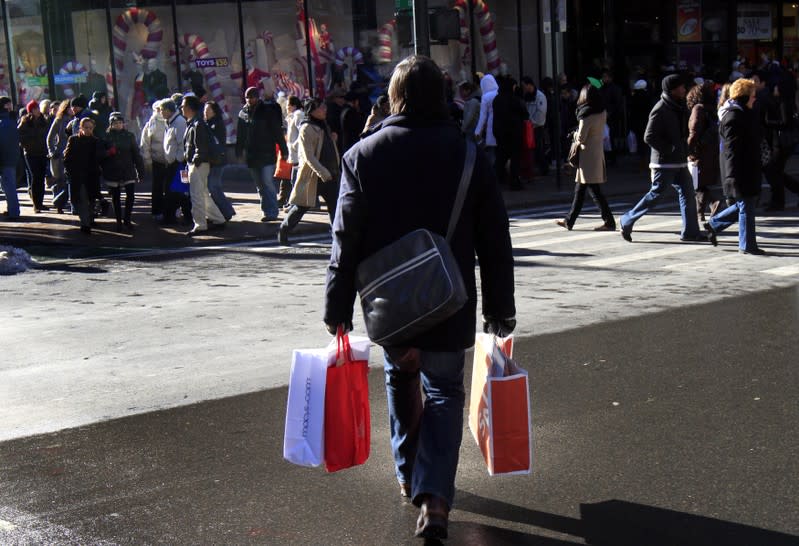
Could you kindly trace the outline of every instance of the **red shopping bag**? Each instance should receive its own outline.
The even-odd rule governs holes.
[[[530,120],[524,120],[524,137],[523,139],[524,149],[529,150],[534,149],[536,146],[535,139],[533,122]]]
[[[336,336],[338,346],[336,362],[328,368],[325,394],[324,425],[324,459],[326,471],[332,472],[362,464],[368,459],[370,448],[370,413],[368,395],[368,360],[354,360],[348,336],[340,333]]]
[[[516,365],[511,358],[513,337],[502,339],[486,334],[477,334],[475,344],[470,403],[469,426],[486,462],[489,474],[528,474],[531,470],[532,438],[530,420],[529,386],[527,372]]]
[[[275,171],[274,178],[280,180],[290,180],[291,178],[292,165],[287,161],[283,158],[278,145],[276,143],[277,162]]]

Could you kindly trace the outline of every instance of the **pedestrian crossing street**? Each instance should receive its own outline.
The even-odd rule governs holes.
[[[773,215],[758,215],[757,220],[757,235],[760,246],[768,252],[767,257],[742,255],[737,252],[737,223],[718,236],[720,246],[714,247],[709,243],[688,243],[679,240],[681,221],[679,210],[664,209],[649,213],[637,222],[632,233],[633,243],[624,242],[619,232],[597,232],[592,229],[603,222],[595,208],[586,208],[570,232],[555,224],[556,219],[562,219],[568,211],[568,206],[552,206],[514,213],[509,220],[516,265],[549,265],[555,261],[560,267],[603,270],[616,268],[625,270],[702,272],[720,269],[750,271],[778,277],[799,277],[799,214],[794,211]],[[615,203],[613,208],[618,224],[620,216],[634,203]]]

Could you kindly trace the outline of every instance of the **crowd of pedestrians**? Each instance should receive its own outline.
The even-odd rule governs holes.
[[[500,184],[513,190],[561,165],[575,142],[581,159],[574,169],[575,187],[570,211],[558,224],[571,231],[588,191],[602,215],[603,223],[594,229],[614,232],[618,227],[601,187],[608,181],[607,164],[613,164],[622,151],[638,156],[651,174],[651,187],[637,205],[620,217],[618,225],[624,239],[631,242],[634,223],[656,204],[670,186],[676,191],[683,222],[681,240],[714,242],[734,204],[749,227],[741,251],[757,254],[753,212],[758,203],[760,174],[771,187],[770,212],[785,208],[785,190],[799,193],[799,181],[785,173],[785,166],[798,141],[796,78],[777,63],[765,61],[761,66],[748,68],[739,61],[729,79],[753,81],[754,98],[733,95],[744,92],[743,84],[715,82],[687,72],[667,74],[657,87],[641,71],[626,92],[607,68],[577,87],[565,74],[542,79],[540,87],[527,75],[518,82],[508,75],[476,74],[472,79],[456,83],[444,77],[449,118],[458,123],[463,134],[480,144]],[[31,103],[16,117],[10,98],[0,97],[0,167],[7,208],[3,217],[14,220],[22,214],[15,187],[23,164],[32,211],[85,214],[78,224],[88,234],[97,216],[114,217],[118,231],[133,231],[136,188],[146,176],[151,181],[150,210],[153,222],[164,225],[184,224],[190,237],[223,228],[237,213],[223,189],[228,137],[221,106],[188,93],[158,99],[138,139],[126,127],[122,114],[113,111],[106,95],[98,91],[89,102],[82,94],[68,101]],[[348,89],[340,85],[328,91],[326,100],[278,96],[269,86],[247,88],[238,118],[233,153],[247,168],[259,198],[262,222],[280,222],[277,238],[282,245],[307,212],[324,201],[332,222],[338,196],[341,157],[359,141],[379,130],[389,115],[389,99],[355,83]],[[744,174],[736,167],[741,156],[758,158],[756,175],[750,164]],[[738,138],[742,126],[748,145],[742,149]]]

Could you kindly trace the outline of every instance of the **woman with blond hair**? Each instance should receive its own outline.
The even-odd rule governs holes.
[[[762,255],[766,252],[758,247],[756,240],[755,221],[755,209],[761,186],[760,178],[759,147],[758,132],[755,127],[758,122],[752,109],[756,99],[756,91],[755,82],[750,79],[738,79],[730,87],[730,98],[719,110],[720,128],[719,132],[722,140],[722,150],[720,160],[723,167],[725,193],[732,195],[736,202],[712,217],[704,226],[713,245],[717,245],[717,234],[730,226],[737,220],[739,224],[739,252],[745,254]]]
[[[66,180],[64,168],[64,151],[68,142],[67,126],[72,117],[72,112],[69,100],[64,100],[59,105],[54,119],[49,129],[46,141],[51,174],[53,178],[52,188],[53,196],[53,204],[57,209],[58,213],[62,213],[69,199],[69,187]]]

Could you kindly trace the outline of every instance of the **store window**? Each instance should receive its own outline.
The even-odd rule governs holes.
[[[181,81],[181,90],[190,91],[204,100],[212,100],[222,107],[228,142],[235,142],[236,120],[241,104],[241,84],[233,69],[234,63],[240,65],[240,42],[238,12],[238,4],[234,1],[214,1],[178,0],[176,13]],[[278,8],[284,2],[270,2],[262,4],[262,11],[271,14],[273,9]]]
[[[154,101],[168,96],[180,88],[177,78],[177,68],[174,53],[175,45],[171,2],[163,1],[134,3],[121,0],[111,0],[112,47],[105,70],[110,72],[110,62],[114,63],[116,75],[117,107],[127,119],[126,127],[137,135],[152,114],[152,105]],[[104,21],[100,28],[107,29],[107,25]]]
[[[12,61],[12,68],[17,94],[17,103],[22,106],[31,100],[39,101],[49,97],[47,70],[47,64],[40,2],[28,0],[8,0],[6,3],[11,43]]]
[[[105,93],[110,104],[114,105],[114,96],[105,2],[100,0],[74,0],[70,2],[46,2],[46,21],[52,64],[52,85],[57,99],[71,99],[80,94],[91,100],[93,96]]]
[[[792,2],[782,4],[783,24],[783,53],[784,57],[795,70],[799,69],[799,4]]]
[[[776,11],[772,4],[749,3],[737,3],[737,33],[738,55],[745,61],[747,66],[754,68],[762,67],[767,60],[775,59],[778,28],[776,17]]]

